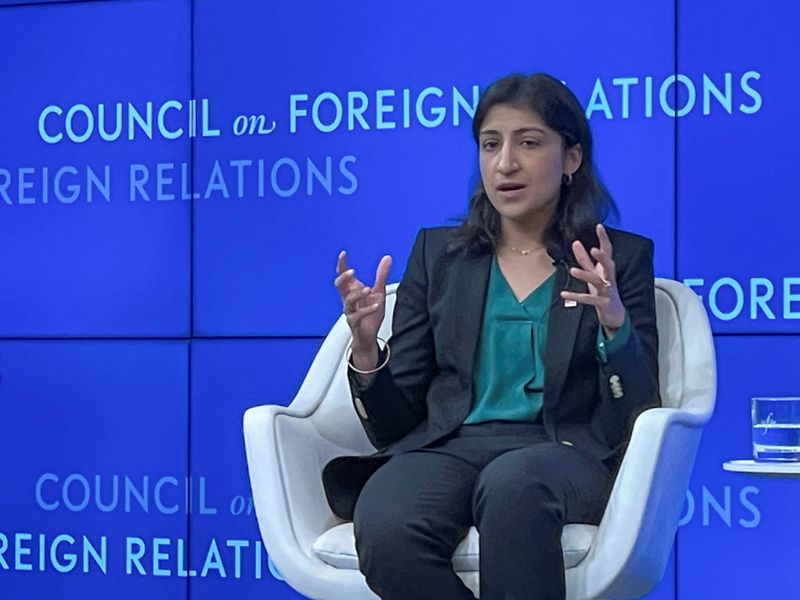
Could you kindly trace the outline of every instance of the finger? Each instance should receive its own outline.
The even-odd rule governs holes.
[[[337,275],[341,274],[347,270],[346,257],[346,251],[342,250],[338,255],[336,271]]]
[[[352,328],[357,327],[361,320],[365,317],[377,311],[382,304],[378,302],[358,309],[346,315],[348,325]]]
[[[560,294],[563,299],[568,300],[573,300],[580,303],[595,306],[601,306],[607,303],[607,298],[592,294],[578,293],[566,291],[562,291]]]
[[[615,283],[615,264],[612,258],[603,249],[593,248],[591,252],[592,257],[599,263],[602,265],[605,277],[612,285]]]
[[[343,300],[349,292],[362,288],[364,284],[354,277],[354,269],[349,269],[340,275],[333,281]]]
[[[590,284],[599,290],[609,287],[605,285],[603,277],[597,271],[588,271],[574,267],[570,268],[570,275],[580,280]]]
[[[597,224],[596,230],[598,238],[600,245],[600,249],[607,254],[609,258],[613,257],[613,247],[609,237],[605,228],[602,224]]]
[[[579,265],[581,265],[586,271],[594,271],[594,265],[581,241],[575,240],[572,244],[573,253]]]
[[[376,273],[375,283],[373,287],[376,290],[385,290],[385,286],[389,271],[392,264],[392,257],[386,254],[380,261],[377,268]]]
[[[362,287],[347,294],[343,301],[345,312],[353,311],[358,308],[358,302],[367,296],[370,290],[366,287]]]
[[[364,284],[354,277],[354,269],[351,268],[337,276],[334,281],[334,283],[337,287],[341,287],[343,285],[351,285],[356,284],[359,286],[363,286]]]
[[[347,293],[349,290],[347,286],[351,283],[354,273],[354,269],[349,269],[337,275],[334,281],[334,285],[342,292]]]

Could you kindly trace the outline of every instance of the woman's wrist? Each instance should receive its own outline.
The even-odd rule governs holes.
[[[612,328],[604,325],[603,328],[606,339],[610,341],[616,334],[619,331],[620,327],[616,327]]]
[[[349,363],[357,369],[364,371],[369,371],[375,368],[378,363],[379,353],[377,342],[366,349],[361,349],[353,345]]]
[[[375,342],[371,345],[362,346],[351,344],[346,354],[346,360],[350,370],[358,375],[358,379],[365,385],[369,385],[375,373],[384,368],[388,363],[390,355],[390,349],[387,343],[377,336]],[[378,345],[378,342],[384,342],[384,347],[382,351]]]
[[[350,345],[353,356],[359,355],[364,356],[373,356],[377,359],[380,352],[377,335],[373,337],[369,337],[364,340],[353,339]]]

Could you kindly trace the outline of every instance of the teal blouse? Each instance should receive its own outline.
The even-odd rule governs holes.
[[[518,301],[502,273],[495,257],[492,261],[475,366],[473,406],[464,423],[469,424],[495,420],[516,421],[534,421],[541,410],[544,390],[544,354],[546,347],[549,311],[555,280],[554,272],[522,301]],[[626,312],[625,322],[610,341],[606,339],[602,327],[599,326],[597,348],[599,358],[605,363],[609,355],[625,344],[630,334],[630,323]]]

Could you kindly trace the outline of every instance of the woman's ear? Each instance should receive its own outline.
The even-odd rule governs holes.
[[[564,174],[574,174],[580,167],[582,163],[582,149],[579,143],[577,143],[565,150],[564,165]]]

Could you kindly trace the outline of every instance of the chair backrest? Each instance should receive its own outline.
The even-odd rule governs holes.
[[[684,365],[684,342],[681,329],[676,302],[666,289],[660,285],[656,285],[655,295],[656,299],[657,325],[659,340],[658,354],[659,370],[659,387],[663,406],[678,408],[683,395]]]
[[[657,326],[659,337],[659,383],[663,407],[690,409],[710,418],[714,405],[715,393],[701,393],[710,390],[715,392],[716,380],[716,369],[713,339],[706,312],[698,296],[686,286],[670,279],[656,278],[655,283]]]
[[[692,392],[707,389],[711,382],[715,382],[715,366],[712,336],[705,310],[697,295],[680,282],[656,277],[655,289],[659,346],[658,352],[660,389],[663,407],[691,408],[711,416],[715,394],[693,394]],[[352,408],[346,381],[344,359],[350,336],[345,319],[340,317],[324,342],[292,407],[306,410],[314,425],[323,436],[337,445],[369,451],[371,448]],[[391,336],[391,324],[398,284],[387,285],[386,314],[379,332],[380,338],[387,339]],[[697,395],[703,398],[703,406],[687,406]],[[314,406],[303,406],[303,395],[314,400]],[[327,373],[327,377],[315,377],[317,366],[321,372]]]

